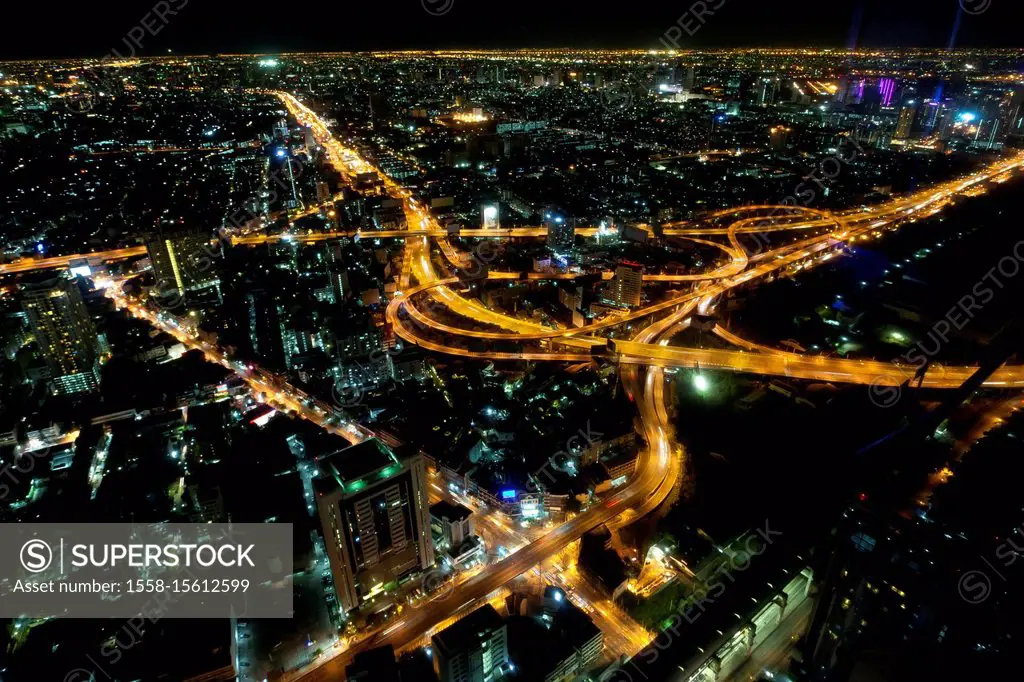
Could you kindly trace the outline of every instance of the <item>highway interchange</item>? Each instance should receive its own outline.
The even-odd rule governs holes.
[[[633,510],[632,518],[655,509],[669,497],[685,466],[685,452],[673,437],[663,395],[665,366],[698,366],[764,373],[827,375],[834,381],[875,382],[883,368],[896,384],[904,381],[902,368],[889,364],[807,357],[799,361],[788,354],[737,352],[722,359],[713,351],[668,347],[668,340],[686,323],[694,310],[709,312],[716,298],[729,289],[802,263],[825,262],[840,245],[879,236],[882,228],[937,212],[953,196],[993,178],[1003,178],[1024,163],[1024,154],[993,165],[968,178],[953,181],[865,210],[852,210],[833,216],[820,211],[793,207],[750,207],[719,212],[709,218],[733,218],[726,228],[728,263],[710,276],[687,277],[692,289],[623,316],[573,329],[552,330],[537,323],[495,312],[474,299],[464,298],[452,287],[459,284],[459,277],[441,277],[434,267],[428,241],[433,234],[446,241],[447,234],[409,193],[385,178],[389,192],[404,203],[409,230],[427,232],[406,238],[406,274],[419,284],[391,300],[386,313],[397,334],[411,343],[448,354],[487,359],[520,359],[566,361],[590,361],[592,353],[566,353],[540,349],[513,353],[470,350],[455,340],[461,338],[523,342],[552,339],[581,339],[597,346],[608,341],[593,333],[668,312],[644,327],[619,351],[624,383],[639,405],[648,447],[639,454],[634,474],[626,486],[458,586],[448,599],[402,615],[396,622],[348,651],[390,643],[399,651],[456,613],[474,608],[504,584],[556,554],[590,530],[615,521],[625,510]],[[343,176],[374,169],[334,138],[320,118],[291,94],[278,95],[299,122],[309,126]],[[738,240],[737,234],[764,231],[766,211],[769,231],[827,229],[823,235],[804,238],[775,250],[749,257]],[[419,310],[411,301],[424,293],[449,311],[473,321],[503,328],[501,332],[464,329],[443,323]],[[299,679],[328,679],[341,674],[346,654],[326,663],[320,670]],[[947,368],[942,376],[929,379],[937,385],[952,385],[958,371],[968,376],[971,368]],[[508,273],[488,273],[488,279],[515,279]],[[685,227],[686,236],[702,238],[698,228]],[[465,265],[465,256],[456,254],[453,266]],[[711,227],[717,235],[723,228]]]
[[[401,338],[430,350],[480,359],[589,362],[597,355],[619,362],[624,385],[637,402],[648,447],[640,453],[631,480],[593,506],[459,584],[448,599],[406,610],[383,629],[356,643],[327,652],[313,665],[286,678],[293,680],[342,679],[345,665],[357,651],[389,642],[398,650],[414,644],[458,612],[468,612],[508,582],[554,556],[589,531],[604,524],[616,525],[653,511],[668,498],[685,472],[686,453],[674,438],[664,396],[666,367],[691,367],[847,383],[898,385],[915,376],[913,370],[892,363],[802,355],[755,344],[717,326],[715,333],[738,348],[726,350],[669,346],[669,340],[689,323],[694,312],[711,312],[722,293],[757,280],[795,272],[831,259],[843,245],[881,237],[883,231],[938,212],[958,194],[983,189],[986,181],[1002,181],[1024,164],[1024,154],[1003,159],[973,174],[877,205],[832,214],[800,207],[744,207],[712,213],[702,225],[680,224],[667,226],[663,234],[715,245],[727,256],[724,264],[708,273],[647,275],[644,280],[684,286],[652,304],[578,328],[555,329],[496,311],[459,294],[460,278],[436,271],[429,242],[435,239],[455,270],[471,257],[456,251],[447,240],[450,235],[408,192],[334,137],[322,119],[292,94],[274,92],[299,122],[310,127],[330,162],[348,181],[365,172],[379,176],[390,196],[403,202],[408,224],[407,230],[363,232],[360,238],[405,238],[403,289],[388,305],[387,318]],[[180,325],[170,313],[152,311],[123,297],[116,286],[107,290],[118,306],[168,332],[188,347],[200,349],[208,358],[238,373],[269,401],[354,442],[376,435],[364,427],[344,420],[328,403],[303,393],[281,377],[254,366],[242,365]],[[88,258],[91,263],[144,256],[144,246],[0,264],[0,274],[64,267],[74,260]],[[938,367],[923,374],[923,387],[956,388],[974,371],[972,367]],[[795,241],[755,254],[749,253],[738,236],[768,232],[796,235]],[[461,237],[526,238],[546,236],[542,227],[460,231]],[[315,241],[353,233],[265,236],[239,233],[231,236],[236,245],[252,245],[275,239]],[[1024,387],[1024,368],[1004,365],[985,385],[996,387]],[[427,298],[451,315],[473,321],[474,326],[458,327],[420,310]],[[474,341],[520,344],[521,349],[513,352],[473,348]],[[599,333],[635,324],[630,340],[606,338]],[[520,273],[488,272],[487,279],[514,281],[524,278]],[[602,229],[576,230],[582,236],[598,236]],[[544,279],[553,277],[531,272],[526,279]],[[502,331],[480,331],[480,323]],[[572,279],[576,272],[555,276]],[[712,241],[724,235],[728,243]]]

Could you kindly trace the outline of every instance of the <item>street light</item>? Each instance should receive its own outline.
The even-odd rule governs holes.
[[[710,388],[710,383],[704,375],[699,373],[694,375],[693,380],[693,384],[698,393],[705,394]]]

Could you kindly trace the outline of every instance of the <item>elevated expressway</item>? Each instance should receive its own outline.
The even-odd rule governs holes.
[[[608,342],[594,333],[667,310],[669,314],[642,329],[631,341],[613,341],[611,346],[618,355],[624,384],[637,401],[648,447],[639,455],[634,476],[627,487],[463,584],[449,600],[400,618],[394,625],[358,645],[359,649],[388,642],[400,650],[452,614],[483,603],[489,593],[599,525],[617,526],[657,509],[671,493],[685,465],[685,454],[673,438],[663,395],[665,366],[696,366],[862,383],[882,380],[900,384],[913,374],[903,368],[886,363],[801,356],[754,345],[724,331],[725,337],[746,350],[715,351],[669,347],[668,340],[686,324],[695,309],[706,311],[716,297],[731,288],[808,261],[824,262],[836,245],[877,236],[877,230],[924,211],[936,211],[952,194],[1021,165],[1021,157],[969,179],[885,205],[881,210],[844,214],[833,220],[813,215],[797,229],[833,225],[833,230],[757,256],[733,254],[725,267],[736,267],[736,272],[705,277],[688,277],[695,289],[622,317],[570,330],[548,330],[535,323],[506,316],[463,298],[450,288],[460,282],[456,277],[440,278],[433,269],[425,235],[407,241],[407,261],[418,284],[388,305],[388,317],[398,334],[408,341],[442,352],[484,359],[589,361],[592,353],[471,351],[452,342],[455,337],[522,342],[560,338],[591,339],[598,343]],[[510,331],[484,332],[453,327],[429,316],[410,303],[420,293],[426,294],[454,313]],[[973,368],[944,368],[926,373],[924,386],[956,387],[973,372]],[[1024,386],[1024,373],[1016,368],[1004,368],[989,382],[995,386]],[[749,221],[735,221],[726,234],[733,245],[740,230],[759,231]],[[423,211],[412,205],[410,215],[424,225],[430,220]],[[507,273],[489,273],[488,280],[515,279]],[[455,253],[458,265],[465,260]]]
[[[66,268],[76,261],[85,261],[92,265],[146,256],[148,251],[144,245],[138,245],[108,250],[43,258],[23,258],[7,263],[0,263],[0,274],[14,274],[39,270]],[[279,211],[273,213],[266,218],[256,217],[223,232],[230,237],[234,244],[253,245],[290,238],[285,235],[276,235],[269,237],[265,235],[249,235],[253,231],[262,228],[266,221],[272,221],[285,217],[292,221],[319,212],[323,207],[318,204],[298,211]],[[213,239],[210,244],[216,244]]]
[[[965,179],[950,182],[870,208],[843,212],[835,215],[793,207],[744,207],[713,213],[708,219],[737,218],[729,227],[685,228],[686,238],[701,239],[698,234],[725,234],[731,259],[726,265],[706,274],[647,276],[644,281],[692,282],[705,284],[692,291],[670,294],[664,300],[616,317],[574,329],[522,328],[522,320],[505,326],[495,313],[474,302],[456,302],[449,309],[476,322],[495,324],[515,331],[483,331],[459,327],[437,320],[419,310],[414,302],[415,296],[441,289],[450,293],[458,278],[439,279],[417,276],[418,284],[390,303],[387,316],[403,339],[440,352],[482,359],[585,362],[601,352],[624,364],[640,364],[661,367],[698,367],[835,382],[897,385],[915,377],[915,368],[877,361],[832,358],[796,354],[750,343],[723,329],[718,334],[741,350],[728,350],[670,347],[641,340],[609,340],[598,333],[661,313],[703,297],[712,298],[740,285],[780,272],[802,269],[830,259],[836,247],[879,236],[881,229],[893,227],[906,220],[936,213],[955,195],[994,178],[1002,177],[1024,164],[1024,156],[1020,155],[993,165]],[[735,240],[742,234],[829,228],[827,232],[747,258]],[[951,388],[959,386],[976,368],[930,366],[920,379],[923,388]],[[571,342],[582,350],[566,352],[527,347],[519,351],[475,350],[468,347],[474,341],[519,343],[547,341]],[[993,375],[985,385],[995,387],[1024,387],[1024,369],[1008,365]],[[803,221],[755,215],[764,210],[807,215]],[[488,273],[488,279],[519,279],[511,273]],[[527,279],[545,279],[543,274],[529,274]],[[441,298],[451,301],[447,292]]]
[[[453,614],[482,603],[501,586],[557,553],[592,529],[615,520],[627,509],[640,510],[656,507],[670,494],[681,467],[681,458],[673,456],[671,442],[664,428],[657,421],[658,409],[664,417],[664,403],[659,392],[665,382],[650,378],[647,385],[659,389],[645,392],[651,396],[642,409],[653,417],[644,419],[650,446],[639,454],[634,475],[629,483],[596,505],[462,583],[447,600],[431,602],[419,610],[408,610],[384,630],[352,646],[346,651],[296,679],[331,679],[342,674],[344,664],[355,651],[387,643],[399,650],[414,643]],[[459,279],[439,277],[432,264],[427,234],[407,235],[405,261],[408,271],[402,275],[418,282],[417,287],[399,300],[406,301],[420,291],[445,308],[501,328],[519,339],[532,335],[550,339],[552,333],[536,323],[511,317],[488,309],[479,302],[465,299],[450,288]],[[281,99],[297,119],[311,126],[320,143],[329,150],[332,162],[347,164],[351,151],[342,149],[311,111],[290,95],[279,93]],[[410,232],[425,231],[446,236],[426,210],[404,191],[385,180],[393,196],[403,200]],[[740,273],[746,266],[746,255],[733,243],[729,261],[714,277]],[[636,367],[627,369],[634,393],[639,393],[639,371]],[[397,317],[398,307],[393,304],[388,309],[388,318],[404,329]],[[490,273],[489,279],[509,280],[519,277],[511,273]],[[411,305],[408,313],[421,316],[429,326],[437,323]],[[704,282],[712,277],[687,275],[677,281]],[[661,328],[649,332],[652,340]]]
[[[670,234],[709,243],[708,236],[725,235],[729,244],[714,243],[728,254],[726,263],[710,273],[647,276],[645,280],[688,283],[693,290],[673,293],[664,300],[623,315],[575,329],[555,329],[489,309],[478,300],[462,297],[453,287],[460,285],[459,277],[443,277],[435,271],[429,246],[430,237],[446,242],[449,235],[408,192],[384,180],[393,196],[403,200],[407,221],[404,283],[417,282],[390,302],[386,315],[398,335],[408,342],[451,355],[499,360],[591,361],[591,347],[609,347],[622,365],[624,384],[637,400],[649,447],[640,453],[630,484],[497,564],[491,565],[459,586],[450,598],[402,615],[387,629],[363,641],[324,667],[329,670],[301,679],[325,679],[339,672],[343,660],[356,650],[388,643],[401,650],[454,614],[484,602],[496,589],[601,524],[613,524],[626,509],[638,516],[659,506],[669,496],[683,466],[684,455],[674,443],[663,397],[663,367],[703,365],[741,371],[820,376],[857,382],[887,371],[895,382],[903,373],[894,365],[816,358],[795,358],[780,353],[669,348],[668,339],[685,324],[695,308],[705,309],[718,296],[732,288],[775,273],[829,259],[836,246],[879,235],[879,229],[938,211],[954,195],[1024,164],[1024,155],[995,164],[972,176],[868,209],[835,214],[796,207],[748,207],[717,212],[709,220],[729,220],[728,226],[704,228],[673,226]],[[277,94],[299,121],[310,126],[334,159],[351,159],[355,152],[341,148],[313,112],[289,94]],[[812,235],[753,257],[743,248],[738,235],[786,230]],[[421,309],[420,297],[475,323],[496,327],[502,331],[483,331],[451,325]],[[629,341],[609,340],[598,333],[636,321],[651,320],[661,312],[665,317],[645,326]],[[518,343],[526,347],[516,351],[474,350],[466,347],[469,341]],[[970,373],[969,367],[926,378],[926,384],[944,385]],[[558,351],[529,345],[554,341],[576,343],[586,352]],[[440,248],[455,268],[465,266],[468,258],[443,242]],[[517,281],[525,277],[519,273],[488,272],[487,280]],[[530,273],[524,279],[537,280],[574,277]]]
[[[85,260],[93,264],[129,259],[146,255],[146,248],[142,246],[134,246],[97,252],[35,259],[22,259],[8,263],[0,264],[0,275],[21,273],[49,269],[68,268],[73,261]]]
[[[458,586],[450,597],[404,613],[385,629],[287,679],[340,679],[345,664],[356,651],[386,643],[402,650],[456,613],[482,603],[500,587],[602,524],[613,524],[628,509],[634,518],[657,507],[671,494],[686,457],[674,443],[662,393],[664,367],[698,367],[862,383],[884,377],[897,384],[907,379],[904,369],[885,363],[803,356],[740,342],[744,350],[731,351],[670,347],[667,340],[686,324],[695,309],[704,311],[722,293],[757,279],[827,261],[837,246],[879,236],[881,229],[936,212],[954,195],[1006,175],[1024,164],[1024,154],[994,164],[970,176],[870,208],[833,214],[797,207],[742,207],[709,215],[710,227],[672,226],[670,234],[714,244],[728,254],[725,264],[708,273],[645,276],[645,280],[684,283],[691,289],[672,293],[657,303],[579,328],[553,329],[491,310],[478,301],[464,298],[452,288],[460,279],[439,276],[432,265],[428,239],[449,236],[410,193],[335,139],[320,118],[291,94],[275,92],[294,117],[309,128],[326,151],[328,161],[347,178],[369,172],[379,176],[391,197],[402,200],[409,228],[399,235],[406,239],[404,282],[417,282],[390,303],[386,315],[401,338],[426,348],[454,355],[500,360],[591,361],[594,348],[605,349],[620,363],[625,386],[637,400],[648,446],[639,456],[631,482],[597,504]],[[250,378],[307,419],[332,426],[323,409],[306,408],[290,386],[260,374]],[[752,256],[739,242],[739,235],[790,231],[811,236]],[[504,331],[481,331],[452,326],[422,311],[414,301],[421,296],[455,314]],[[924,386],[951,387],[970,374],[973,368],[944,368],[926,373]],[[991,386],[1024,386],[1024,370],[1008,366],[992,377]],[[522,344],[524,349],[514,352],[467,349],[468,340]],[[642,328],[628,341],[602,337],[601,332],[642,320]],[[373,434],[350,424],[346,436],[355,441]],[[516,281],[520,274],[491,272],[487,279]],[[202,347],[214,361],[229,362],[218,350]],[[242,237],[240,243],[259,243],[267,237]],[[726,236],[728,245],[708,240],[714,236]],[[574,350],[553,351],[554,341]],[[167,322],[151,316],[151,321],[166,328]],[[369,232],[366,237],[383,237],[383,233]],[[545,279],[544,275],[527,275],[531,279]]]

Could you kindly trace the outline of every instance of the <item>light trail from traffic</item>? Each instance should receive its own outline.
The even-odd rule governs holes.
[[[292,410],[297,415],[354,444],[375,436],[373,432],[357,423],[340,420],[333,407],[291,385],[286,379],[253,364],[232,360],[225,351],[199,338],[195,334],[184,329],[171,317],[167,317],[160,311],[154,312],[123,296],[116,282],[104,290],[105,295],[113,301],[117,307],[169,334],[189,349],[201,351],[208,362],[221,365],[239,376],[257,393],[266,395],[267,404],[284,411]]]
[[[451,287],[459,278],[440,278],[432,267],[427,239],[447,235],[405,189],[335,139],[321,119],[291,93],[275,92],[298,122],[309,126],[318,142],[327,150],[327,160],[347,178],[369,172],[379,178],[391,196],[402,201],[410,229],[394,236],[406,239],[406,262],[418,285],[390,301],[386,316],[403,339],[440,352],[487,359],[589,361],[591,353],[471,351],[451,344],[449,337],[520,342],[562,339],[608,344],[594,333],[669,312],[665,318],[648,325],[631,341],[613,340],[611,348],[632,394],[637,397],[648,447],[639,454],[631,481],[589,509],[464,581],[447,602],[434,602],[399,617],[386,628],[291,679],[313,679],[342,674],[345,662],[357,651],[387,643],[400,650],[461,611],[486,601],[507,582],[556,554],[590,530],[615,521],[628,508],[636,514],[655,509],[666,501],[682,474],[685,456],[674,444],[663,396],[665,366],[690,366],[857,382],[880,376],[902,384],[903,369],[887,363],[798,356],[760,347],[754,352],[694,349],[663,346],[692,311],[732,288],[786,270],[828,260],[837,246],[879,236],[881,227],[893,227],[906,220],[933,214],[955,195],[1024,165],[1024,154],[995,163],[965,179],[955,180],[875,207],[833,214],[796,207],[742,207],[713,213],[712,220],[734,218],[732,225],[693,232],[691,227],[672,228],[673,235],[701,239],[705,236],[726,234],[734,251],[724,267],[735,271],[698,274],[676,281],[692,281],[695,288],[616,318],[573,329],[554,330],[492,310],[459,295]],[[126,300],[115,290],[109,295],[132,312],[205,353],[206,357],[235,371],[270,400],[355,443],[374,433],[355,424],[334,425],[331,411],[266,370],[241,368],[220,350],[196,338],[168,320]],[[737,240],[738,234],[831,227],[831,232],[749,258]],[[411,300],[422,292],[460,316],[509,331],[483,332],[447,326],[418,310]],[[945,368],[924,378],[923,385],[945,388],[969,376],[972,368]],[[992,377],[992,386],[1024,386],[1024,368],[1005,367]],[[401,310],[442,338],[441,343],[411,330],[398,315]],[[773,216],[742,216],[766,210],[810,216],[807,220]],[[489,279],[513,280],[515,273],[494,273]],[[16,273],[46,267],[33,260]]]
[[[622,655],[633,656],[652,641],[654,635],[647,631],[604,594],[589,584],[572,563],[566,564],[560,557],[548,561],[553,574],[542,572],[549,584],[561,587],[567,591],[569,599],[589,613],[606,636],[604,649],[614,658]],[[474,513],[473,520],[477,532],[493,550],[497,547],[503,547],[513,554],[527,544],[539,534],[543,534],[544,528],[518,528],[502,513],[463,495],[458,495],[435,480],[431,480],[431,501],[443,500],[469,507]]]
[[[719,334],[751,352],[665,347],[620,340],[606,341],[611,359],[627,364],[648,364],[661,367],[695,367],[700,365],[722,370],[847,383],[898,385],[916,377],[914,370],[892,363],[804,356],[746,342],[722,329]],[[712,297],[757,278],[794,266],[800,269],[810,259],[828,260],[834,247],[879,236],[879,228],[892,227],[919,214],[932,215],[954,195],[1024,165],[1024,154],[992,165],[966,179],[948,182],[867,210],[848,211],[831,218],[837,228],[827,234],[803,240],[796,248],[785,246],[748,260],[758,264],[736,275],[706,279],[714,284],[702,294]],[[594,334],[694,300],[700,293],[686,292],[624,315],[577,328],[534,331],[493,332],[465,329],[440,322],[418,311],[412,301],[414,296],[437,287],[445,287],[457,283],[457,277],[443,280],[417,277],[422,283],[390,303],[387,316],[403,339],[440,352],[483,359],[585,361],[590,353],[473,351],[450,341],[457,338],[518,342],[575,338],[599,347],[603,340]],[[974,371],[973,367],[928,367],[920,383],[925,388],[954,388]],[[501,321],[488,309],[485,319],[474,315],[479,306],[455,304],[451,310],[476,321],[512,328],[516,319],[505,315]],[[1023,373],[1014,367],[1004,367],[985,384],[994,387],[1020,387]],[[765,218],[755,216],[738,220],[725,230],[734,246],[739,233],[758,231]],[[803,223],[788,223],[784,229],[801,229],[825,226],[827,213],[806,210],[813,218]],[[445,342],[441,344],[404,324],[399,313],[404,310],[419,326],[444,335]],[[748,211],[775,210],[767,205],[723,210],[709,216],[713,219],[739,216]],[[506,275],[492,277],[489,272],[488,279],[507,279]]]
[[[378,632],[326,661],[308,674],[293,679],[322,679],[326,676],[342,676],[345,662],[357,651],[389,643],[398,650],[418,640],[422,635],[457,613],[481,603],[509,581],[562,550],[587,532],[613,519],[626,509],[647,504],[661,504],[671,491],[675,481],[671,477],[673,459],[666,442],[647,449],[638,456],[633,477],[628,484],[594,506],[535,540],[503,560],[489,566],[457,587],[447,602],[432,602],[420,609],[405,613],[383,632]],[[473,305],[447,287],[444,279],[438,281],[426,249],[426,236],[406,240],[406,262],[410,263],[414,275],[437,300],[482,317],[487,321],[522,333],[537,328],[536,324],[494,313],[479,305]],[[293,96],[286,93],[277,94],[299,122],[307,122],[320,144],[333,152],[335,163],[342,163],[343,151],[322,122]],[[401,199],[411,227],[425,229],[431,226],[428,215],[407,192],[382,175],[393,197]],[[458,604],[453,610],[447,603]],[[390,305],[389,313],[396,314]]]

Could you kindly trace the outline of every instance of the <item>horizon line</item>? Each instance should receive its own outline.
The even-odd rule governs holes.
[[[625,54],[642,54],[652,56],[669,56],[708,53],[742,52],[759,50],[781,52],[836,52],[845,55],[879,52],[920,52],[951,53],[974,52],[1024,52],[1024,46],[958,47],[950,48],[937,46],[884,46],[851,48],[838,46],[750,46],[661,49],[638,47],[623,47],[617,48],[581,47],[457,48],[415,48],[344,50],[297,50],[238,52],[208,52],[156,54],[117,58],[122,61],[164,60],[186,58],[260,57],[275,56],[336,56],[359,55],[366,56],[399,54],[428,56],[433,55],[487,54],[589,53],[600,54],[620,53]],[[104,60],[107,56],[79,56],[51,56],[0,58],[0,63],[11,63],[59,61]]]

